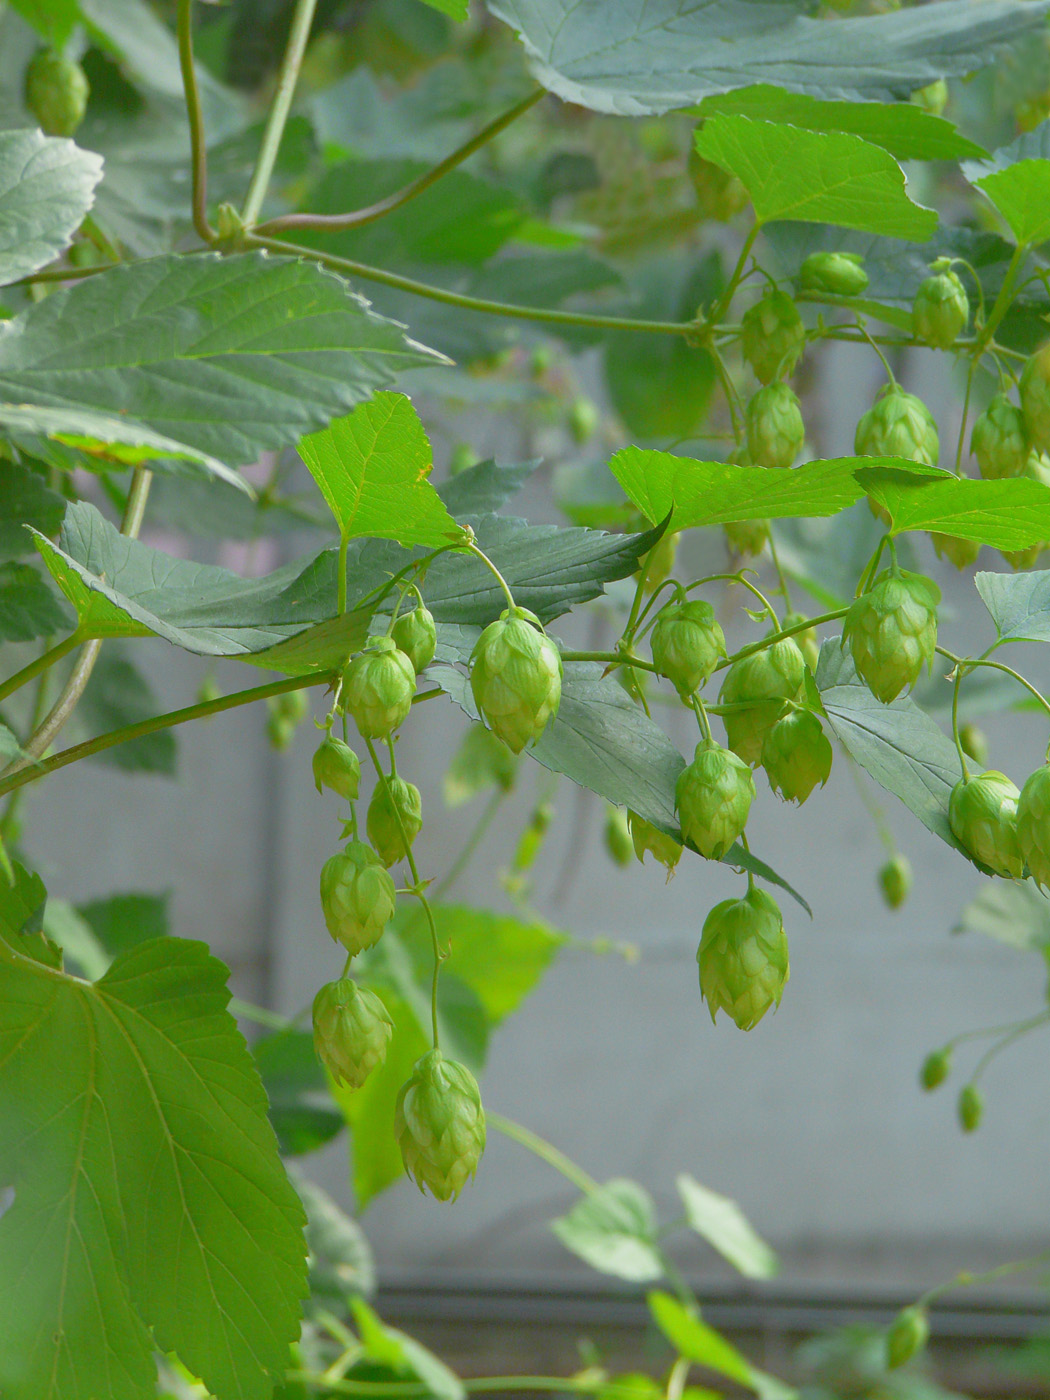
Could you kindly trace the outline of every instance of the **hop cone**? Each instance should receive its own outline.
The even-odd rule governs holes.
[[[789,295],[773,290],[748,309],[742,320],[741,346],[745,358],[762,384],[769,384],[781,377],[791,375],[802,353],[805,342],[805,329],[797,308]]]
[[[397,777],[384,777],[377,784],[368,807],[366,823],[368,837],[384,866],[389,867],[404,858],[422,827],[421,800],[419,788]]]
[[[360,765],[356,752],[342,741],[329,735],[319,746],[312,757],[312,769],[317,792],[321,793],[324,787],[328,787],[342,797],[353,801],[358,795],[360,776]]]
[[[815,671],[819,658],[820,647],[815,627],[808,627],[805,631],[794,633],[794,639],[800,650],[807,666],[811,671]],[[807,620],[803,614],[795,612],[790,612],[784,615],[783,624],[783,631],[795,626]]]
[[[676,807],[683,835],[705,858],[719,860],[744,831],[755,788],[752,773],[747,764],[734,753],[713,743],[697,744],[693,761],[679,773],[675,791]]]
[[[395,1112],[395,1133],[407,1172],[414,1177],[421,1191],[428,1186],[435,1197],[443,1201],[456,1198],[469,1178],[474,1175],[486,1142],[485,1118],[477,1083],[467,1067],[446,1058],[436,1048],[421,1056],[398,1096]]]
[[[843,636],[848,641],[858,674],[876,697],[886,704],[917,681],[924,665],[932,663],[937,637],[937,605],[940,600],[940,590],[934,582],[923,576],[893,568],[880,574],[873,587],[856,599],[845,618]]]
[[[960,571],[976,563],[981,547],[979,542],[964,539],[931,531],[930,538],[938,557],[945,559]]]
[[[770,536],[769,521],[764,519],[757,519],[725,523],[723,530],[728,546],[733,553],[746,557],[756,556],[762,552]]]
[[[822,787],[829,777],[832,764],[832,748],[816,715],[809,710],[790,710],[775,723],[765,737],[761,758],[772,788],[783,798],[801,805],[819,782]]]
[[[1019,793],[1012,781],[1000,772],[990,770],[969,779],[961,779],[952,790],[949,803],[949,819],[952,832],[967,852],[994,872],[1008,878],[1022,878],[1024,862],[1020,849],[1017,818]]]
[[[625,867],[631,863],[634,856],[634,847],[626,811],[622,808],[610,805],[607,808],[603,836],[604,844],[609,857],[616,866]]]
[[[371,991],[360,988],[348,977],[320,987],[313,1004],[313,1022],[314,1044],[317,1055],[335,1080],[359,1089],[375,1068],[383,1062],[393,1029],[393,1023],[382,1001]]]
[[[753,765],[760,761],[765,736],[779,718],[784,701],[799,699],[803,688],[806,668],[803,655],[793,638],[786,638],[734,663],[728,669],[719,694],[721,704],[738,704],[749,707],[727,712],[723,717],[729,745],[744,761]]]
[[[957,1107],[960,1125],[965,1132],[973,1132],[979,1127],[984,1112],[984,1100],[979,1090],[972,1084],[966,1084],[960,1092]]]
[[[855,451],[857,455],[878,456],[897,456],[929,465],[936,465],[939,453],[939,439],[935,422],[923,402],[894,384],[885,386],[875,404],[859,420],[855,435]]]
[[[749,452],[755,464],[763,467],[789,469],[803,447],[805,432],[799,401],[791,387],[782,382],[774,382],[757,391],[749,400],[746,411],[747,441]]]
[[[368,738],[385,738],[400,726],[408,716],[416,689],[415,669],[409,657],[398,649],[391,637],[371,638],[368,648],[352,661],[343,675],[342,703],[354,720],[362,736]]]
[[[628,811],[628,824],[636,856],[639,862],[644,864],[646,853],[652,853],[659,863],[664,865],[668,873],[668,880],[673,873],[682,853],[682,847],[679,843],[633,811]]]
[[[689,696],[705,682],[726,652],[724,634],[711,605],[704,600],[691,600],[684,603],[669,605],[660,611],[651,638],[652,657],[658,673],[671,680],[682,695]]]
[[[1020,401],[1029,440],[1039,451],[1050,452],[1050,342],[1046,342],[1028,359],[1020,381]]]
[[[527,743],[541,735],[547,723],[557,712],[561,694],[562,664],[558,649],[543,631],[536,616],[524,609],[516,607],[504,611],[498,620],[487,626],[476,643],[471,658],[470,681],[475,702],[497,736],[515,753],[520,753]]]
[[[741,900],[724,900],[712,909],[705,920],[697,955],[701,991],[708,1004],[713,1022],[719,1009],[725,1010],[741,1030],[749,1030],[757,1024],[771,1007],[779,1004],[789,973],[788,945],[779,908],[770,895],[752,886]]]
[[[971,451],[976,458],[981,476],[987,479],[997,479],[1020,476],[1023,472],[1029,455],[1028,435],[1023,413],[1020,408],[1011,403],[1006,395],[1000,393],[993,398],[987,407],[976,419],[971,436]]]
[[[1050,766],[1043,766],[1032,773],[1025,781],[1018,800],[1016,821],[1019,848],[1030,873],[1041,887],[1050,886]]]
[[[25,103],[47,136],[70,137],[79,127],[85,114],[90,91],[89,81],[79,63],[51,49],[40,49],[31,60],[25,74]]]
[[[394,883],[374,851],[362,842],[352,841],[344,850],[331,857],[322,868],[320,883],[321,902],[327,928],[333,939],[341,943],[351,955],[362,952],[376,943],[393,915],[396,902]]]
[[[987,760],[989,751],[988,740],[986,735],[980,727],[972,723],[967,723],[960,728],[959,735],[960,745],[967,756],[973,759],[975,763],[983,767]]]
[[[950,348],[968,323],[970,310],[968,297],[964,285],[956,273],[951,270],[946,260],[939,260],[933,264],[933,274],[925,279],[920,286],[913,303],[913,328],[916,336],[928,345],[942,349]]]
[[[748,203],[747,192],[738,178],[724,171],[718,166],[700,156],[695,148],[690,150],[687,166],[696,194],[698,210],[704,218],[720,222],[727,222]]]
[[[900,1367],[917,1355],[927,1344],[930,1329],[925,1310],[917,1306],[910,1306],[901,1310],[887,1334],[887,1367],[892,1370]]]
[[[932,1052],[926,1057],[920,1071],[920,1082],[923,1089],[931,1092],[946,1080],[951,1070],[951,1048],[944,1048]]]
[[[886,904],[892,910],[899,908],[906,900],[911,889],[913,877],[911,864],[906,857],[898,853],[882,866],[878,875],[879,886]]]
[[[450,807],[460,806],[493,785],[505,793],[512,790],[516,780],[519,761],[495,735],[481,724],[470,724],[444,776],[444,801]]]
[[[870,278],[862,266],[862,259],[859,255],[842,252],[818,251],[809,255],[802,263],[799,274],[799,286],[804,289],[843,296],[857,296],[866,289]]]
[[[417,675],[423,671],[433,660],[436,648],[436,625],[432,613],[421,603],[412,611],[397,618],[392,629],[392,639],[401,652],[408,656]]]

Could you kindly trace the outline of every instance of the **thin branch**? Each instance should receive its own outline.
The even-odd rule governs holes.
[[[207,218],[207,154],[202,110],[193,52],[192,27],[192,0],[178,0],[177,31],[180,64],[190,133],[192,170],[192,214],[195,231],[206,244],[214,243],[216,235]]]
[[[245,227],[251,227],[257,219],[267,192],[291,105],[314,16],[317,0],[297,0],[292,20],[287,47],[282,64],[255,168],[252,175],[242,212],[242,219]]]

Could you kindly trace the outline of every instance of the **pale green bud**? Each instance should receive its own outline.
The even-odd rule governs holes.
[[[396,1101],[394,1129],[406,1170],[414,1179],[422,1192],[427,1186],[438,1200],[456,1199],[468,1179],[473,1177],[486,1143],[485,1116],[476,1079],[464,1065],[446,1058],[436,1049],[425,1053],[417,1062],[411,1076],[401,1090]]]
[[[393,1023],[385,1006],[375,993],[359,987],[348,977],[320,987],[313,1004],[313,1029],[315,1052],[333,1078],[354,1088],[360,1088],[373,1070],[383,1062],[393,1030]]]
[[[785,800],[803,804],[817,784],[825,785],[830,774],[833,755],[831,746],[816,715],[807,710],[790,709],[770,729],[764,739],[761,758],[772,788]]]
[[[893,568],[880,574],[874,585],[853,603],[844,621],[843,638],[848,642],[858,674],[875,696],[884,703],[889,703],[918,680],[923,666],[932,664],[937,638],[937,605],[940,600],[940,591],[936,584],[924,576]]]
[[[716,905],[706,918],[697,955],[701,990],[714,1022],[718,1010],[725,1010],[741,1030],[754,1028],[772,1006],[779,1005],[789,974],[788,944],[779,907],[769,894],[752,886],[742,899],[724,901]]]
[[[970,448],[977,461],[981,476],[987,479],[999,479],[1019,476],[1023,473],[1029,454],[1028,434],[1023,413],[1004,393],[995,396],[975,421],[971,436]]]
[[[798,398],[790,386],[782,382],[775,382],[765,386],[754,394],[747,404],[746,413],[747,440],[749,452],[755,464],[769,468],[789,469],[802,449],[805,438],[805,430]]]
[[[678,776],[675,792],[676,809],[684,838],[705,858],[720,860],[743,832],[755,791],[753,776],[747,764],[734,753],[713,743],[703,742],[697,745],[693,760]]]
[[[393,625],[391,636],[396,645],[410,660],[417,675],[423,671],[433,660],[436,648],[436,625],[432,613],[421,602],[410,612],[401,614]]]
[[[935,422],[925,405],[919,398],[906,392],[896,384],[887,384],[874,405],[859,420],[855,435],[855,451],[857,455],[874,456],[897,456],[928,465],[936,466],[939,453],[939,438]]]
[[[1018,800],[1016,820],[1019,847],[1030,874],[1041,887],[1050,887],[1050,766],[1043,766],[1029,775],[1023,786]]]
[[[658,615],[651,639],[653,661],[658,673],[671,681],[684,697],[701,687],[726,653],[724,633],[709,602],[696,599],[681,603],[671,604],[663,608]]]
[[[370,638],[368,648],[352,660],[343,676],[342,703],[355,722],[361,735],[366,738],[386,738],[398,728],[408,716],[416,690],[416,674],[411,659],[397,647],[391,637]]]
[[[495,734],[515,753],[520,753],[527,743],[538,738],[557,712],[561,697],[562,663],[557,647],[544,632],[536,616],[521,607],[505,609],[499,619],[485,628],[474,648],[471,658],[470,681],[475,703]]]
[[[330,735],[319,745],[312,758],[312,770],[317,790],[319,794],[326,786],[345,799],[352,800],[358,796],[360,776],[360,763],[354,750],[341,740]]]
[[[799,274],[799,284],[802,289],[842,296],[857,296],[865,290],[869,283],[869,278],[862,264],[864,259],[859,255],[844,252],[818,251],[806,257],[801,266]]]
[[[743,355],[763,385],[793,373],[805,345],[805,328],[795,303],[786,293],[777,290],[768,292],[745,312],[742,321],[741,344]]]
[[[390,867],[405,857],[422,827],[421,798],[419,790],[416,786],[397,777],[384,776],[378,780],[368,807],[366,823],[368,837],[384,866]]]
[[[784,702],[798,700],[803,690],[806,670],[804,656],[793,638],[785,638],[733,663],[727,670],[719,695],[722,705],[739,705],[748,707],[727,712],[723,717],[729,745],[744,761],[753,765],[760,761],[765,736],[783,713]]]
[[[921,283],[913,303],[913,329],[917,338],[934,348],[947,349],[953,345],[969,321],[970,310],[967,292],[960,278],[951,268],[948,260],[941,259],[933,264],[933,274]]]
[[[333,939],[341,943],[352,956],[364,951],[376,943],[394,914],[396,899],[394,883],[374,851],[362,842],[352,840],[344,851],[330,857],[322,869],[320,882],[321,902],[327,928]]]
[[[1011,780],[999,771],[991,770],[967,779],[961,779],[952,790],[949,802],[949,819],[952,832],[964,850],[989,869],[1006,878],[1023,878],[1024,863],[1019,844],[1017,817],[1019,792]]]

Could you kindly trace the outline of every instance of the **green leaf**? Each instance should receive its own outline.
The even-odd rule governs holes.
[[[642,1187],[630,1180],[615,1178],[581,1198],[569,1213],[550,1222],[551,1229],[566,1248],[597,1270],[633,1282],[648,1282],[663,1277],[664,1269],[657,1241],[657,1219],[652,1199]]]
[[[64,47],[80,17],[78,0],[11,0],[11,8],[19,14],[54,46],[58,48]]]
[[[14,862],[13,867],[14,880],[9,882],[5,874],[0,870],[0,937],[13,946],[19,948],[22,940],[39,935],[42,929],[47,896],[45,887],[39,875]]]
[[[62,949],[64,965],[71,959],[78,974],[92,980],[103,976],[111,960],[95,936],[91,927],[71,904],[62,900],[48,899],[44,914],[44,930],[46,937]]]
[[[775,1254],[754,1230],[736,1202],[705,1187],[687,1174],[680,1174],[676,1179],[676,1186],[682,1200],[688,1225],[745,1276],[753,1278],[771,1278],[779,1271],[779,1262]]]
[[[1003,640],[1050,641],[1050,571],[1041,570],[1013,574],[984,572],[975,574],[974,583],[994,622],[999,636]]]
[[[1050,238],[1050,213],[1047,208],[1050,197],[1050,160],[1020,160],[1005,169],[993,172],[973,181],[1002,216],[1019,244],[1041,243]]]
[[[0,561],[33,552],[33,537],[27,525],[45,535],[58,532],[66,509],[66,500],[48,488],[40,474],[26,465],[4,459],[0,463]]]
[[[425,4],[445,15],[457,21],[465,21],[468,17],[468,0],[422,0]]]
[[[38,637],[46,637],[60,631],[68,631],[74,621],[65,606],[58,600],[37,569],[18,563],[0,564],[0,639],[11,641],[28,641]]]
[[[99,942],[111,957],[127,951],[142,942],[167,936],[169,932],[168,894],[124,893],[78,905],[78,913],[90,926]]]
[[[465,1400],[466,1390],[461,1380],[438,1358],[418,1341],[397,1329],[387,1326],[361,1297],[353,1297],[350,1303],[366,1358],[407,1378],[412,1378],[422,1383],[432,1400]]]
[[[874,16],[817,21],[804,3],[764,3],[682,4],[680,0],[652,0],[644,5],[602,0],[582,6],[577,0],[488,0],[488,8],[519,33],[538,81],[565,101],[621,116],[659,113],[696,103],[710,94],[761,82],[830,99],[906,97],[911,91],[946,75],[968,73],[994,62],[1005,45],[1043,28],[1043,3],[993,3],[989,0],[955,0]]]
[[[298,1334],[305,1273],[302,1209],[284,1174],[265,1112],[265,1097],[242,1037],[226,1011],[226,970],[202,944],[162,938],[119,957],[99,983],[82,983],[34,966],[8,962],[0,1040],[0,1177],[15,1187],[14,1201],[0,1219],[0,1385],[9,1400],[61,1400],[104,1394],[108,1400],[139,1400],[155,1386],[154,1348],[174,1352],[219,1400],[266,1400]]]
[[[71,140],[46,138],[38,129],[0,130],[0,286],[37,272],[65,249],[93,203],[93,191],[102,177],[102,159],[97,154],[79,149]]]
[[[963,908],[955,932],[977,932],[1018,950],[1038,952],[1046,956],[1050,947],[1050,900],[1032,880],[1021,881],[997,881],[986,884],[976,898]]]
[[[339,278],[310,263],[252,253],[225,257],[210,254],[160,257],[113,269],[54,293],[6,324],[0,344],[0,400],[125,417],[166,438],[234,465],[255,461],[261,452],[288,445],[353,407],[404,369],[440,358],[404,336],[400,327],[380,317]]]
[[[307,1213],[307,1241],[310,1253],[311,1294],[326,1296],[344,1307],[347,1294],[372,1294],[376,1286],[374,1258],[367,1239],[358,1223],[344,1212],[326,1192],[293,1168],[289,1168],[289,1173]]]
[[[870,497],[884,507],[893,519],[893,534],[917,530],[938,532],[1008,550],[1023,549],[1050,538],[1050,487],[1031,479],[987,480],[960,478],[944,471],[923,476],[891,467],[865,467],[857,472],[857,481]]]
[[[471,466],[437,487],[438,492],[451,516],[496,512],[524,486],[538,465],[538,461],[509,465],[490,459]]]
[[[750,1389],[755,1389],[754,1376],[749,1362],[719,1333],[703,1321],[697,1311],[690,1310],[671,1295],[660,1290],[653,1290],[646,1297],[653,1320],[677,1352],[694,1363],[715,1371]]]
[[[297,447],[334,516],[344,539],[363,536],[393,539],[405,546],[439,547],[463,535],[428,479],[432,465],[432,452],[423,427],[408,397],[384,391],[319,432],[302,439]]]
[[[938,225],[936,213],[913,203],[906,195],[904,171],[886,150],[849,133],[808,131],[792,126],[727,114],[708,118],[694,139],[699,154],[740,179],[749,194],[759,224],[783,219],[823,223],[923,242],[930,238]]]
[[[134,724],[157,715],[161,709],[145,677],[127,658],[108,648],[100,654],[78,707],[77,716],[93,734],[103,733]],[[170,729],[137,737],[92,756],[95,761],[112,765],[126,772],[142,772],[174,777],[176,770],[176,738]]]
[[[890,103],[821,100],[796,92],[789,92],[764,83],[705,98],[694,110],[694,115],[705,118],[721,114],[737,114],[768,122],[784,123],[807,131],[850,133],[890,152],[899,160],[943,160],[980,159],[987,154],[942,117],[934,116],[912,102]]]
[[[268,1099],[270,1120],[276,1134],[282,1155],[295,1156],[316,1151],[340,1133],[345,1125],[343,1116],[332,1103],[325,1074],[315,1052],[312,1033],[289,1029],[258,1038],[253,1045],[253,1052]]]

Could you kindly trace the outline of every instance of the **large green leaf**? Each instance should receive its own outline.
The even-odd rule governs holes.
[[[439,547],[463,535],[428,479],[432,466],[432,453],[424,428],[410,400],[402,394],[382,392],[324,429],[300,440],[298,449],[329,506],[344,539],[363,536],[392,539],[405,546]]]
[[[351,1308],[358,1330],[365,1360],[406,1379],[423,1383],[426,1394],[434,1400],[466,1400],[466,1390],[463,1383],[449,1367],[418,1341],[400,1330],[387,1326],[361,1297],[351,1298]]]
[[[46,535],[57,533],[67,505],[64,498],[49,489],[41,475],[27,466],[0,458],[0,561],[33,552],[33,535],[25,527],[30,526]]]
[[[975,575],[974,583],[994,622],[1000,638],[1010,640],[1050,641],[1050,571],[1041,570],[1012,574],[983,572]]]
[[[263,1091],[243,1040],[227,1011],[226,970],[202,944],[164,938],[144,944],[119,958],[98,983],[81,982],[8,955],[0,1032],[0,1179],[14,1187],[14,1201],[0,1219],[0,1386],[8,1400],[138,1400],[154,1391],[156,1350],[173,1351],[219,1400],[265,1400],[298,1332],[306,1275],[302,1209],[281,1168]]]
[[[934,115],[912,102],[890,103],[821,100],[763,84],[705,98],[695,109],[695,115],[705,118],[723,113],[738,114],[769,122],[785,123],[808,131],[851,133],[888,151],[898,159],[947,160],[980,159],[987,153],[959,132],[945,119]]]
[[[550,1222],[551,1230],[566,1247],[598,1271],[633,1282],[651,1282],[663,1276],[664,1268],[659,1249],[656,1213],[651,1197],[640,1185],[628,1179],[615,1178],[582,1197],[569,1213]]]
[[[922,242],[931,238],[938,221],[934,211],[915,205],[906,194],[904,173],[889,152],[850,133],[813,131],[738,115],[724,114],[709,118],[694,138],[699,154],[740,179],[750,198],[759,224],[782,220],[824,223]]]
[[[893,467],[864,467],[857,472],[857,481],[870,497],[890,512],[893,534],[918,530],[938,532],[1007,550],[1025,549],[1050,538],[1050,487],[1031,479],[987,480],[959,478],[948,472],[923,475]]]
[[[993,62],[1004,45],[1043,28],[1045,10],[1042,0],[949,0],[876,16],[814,20],[802,0],[645,0],[590,0],[487,0],[489,9],[519,32],[538,80],[564,100],[599,111],[629,115],[659,113],[696,103],[709,94],[762,82],[831,99],[902,97],[944,75],[967,73]]]
[[[14,562],[0,565],[0,639],[10,641],[26,641],[68,630],[72,620],[66,608],[59,601],[38,570],[28,565]]]
[[[94,190],[102,176],[102,159],[92,152],[81,150],[70,140],[46,138],[39,130],[19,129],[0,132],[0,286],[36,272],[64,250],[93,203]]]
[[[683,1204],[687,1224],[745,1276],[755,1278],[770,1278],[779,1271],[779,1262],[774,1252],[757,1234],[735,1201],[709,1189],[687,1174],[680,1174],[676,1179],[676,1185]]]
[[[1050,122],[1045,122],[995,151],[987,161],[966,161],[964,172],[969,180],[982,191],[1001,214],[1019,243],[1040,243],[1050,237],[1050,217],[1047,212],[1047,202],[1050,197]]]
[[[353,407],[404,369],[440,358],[404,336],[402,328],[380,317],[339,278],[310,263],[252,253],[227,257],[211,255],[162,257],[119,267],[57,292],[8,323],[0,343],[0,400],[123,417],[232,466],[254,461],[262,451],[285,446]]]

